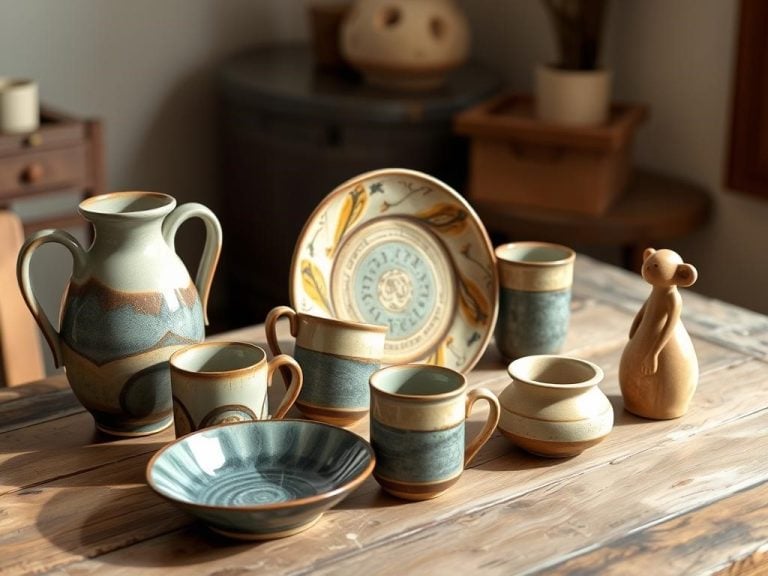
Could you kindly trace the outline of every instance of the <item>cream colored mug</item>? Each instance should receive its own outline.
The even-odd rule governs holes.
[[[171,383],[175,429],[177,438],[202,428],[224,423],[253,420],[269,419],[268,390],[276,370],[284,365],[291,371],[292,377],[282,401],[272,416],[273,420],[283,418],[299,396],[303,379],[301,369],[294,359],[286,355],[280,355],[268,362],[266,352],[258,346],[243,342],[206,342],[192,345],[177,351],[170,358]]]
[[[386,367],[376,372],[370,378],[371,401],[370,426],[370,438],[377,460],[373,475],[384,490],[398,497],[409,500],[424,500],[439,496],[453,485],[493,433],[499,421],[500,409],[496,396],[486,388],[469,389],[464,374],[440,366],[409,364]],[[481,431],[468,443],[465,437],[465,420],[469,416],[476,401],[481,399],[489,403],[489,414]]]

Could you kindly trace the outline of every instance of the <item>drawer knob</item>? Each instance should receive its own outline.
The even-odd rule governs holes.
[[[22,170],[21,175],[21,180],[26,183],[33,184],[41,181],[44,175],[44,170],[42,164],[38,163],[34,163],[27,166]]]
[[[43,135],[38,132],[30,134],[27,138],[25,142],[28,147],[37,147],[43,145]]]

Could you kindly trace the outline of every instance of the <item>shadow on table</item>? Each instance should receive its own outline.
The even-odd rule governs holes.
[[[3,464],[4,470],[2,485],[19,488],[19,494],[35,491],[35,487],[44,483],[47,489],[51,488],[58,489],[106,486],[121,486],[145,482],[144,473],[147,463],[153,454],[168,443],[163,441],[146,442],[138,445],[108,441],[103,443],[75,443],[59,446],[46,450],[35,449],[26,451],[19,447],[17,449],[18,454],[5,460]],[[102,467],[110,463],[109,472],[105,473]],[[35,470],[34,475],[30,476],[30,470]]]
[[[57,494],[44,505],[37,519],[37,526],[42,536],[55,546],[74,557],[98,557],[99,563],[137,567],[163,567],[184,566],[219,560],[258,546],[261,542],[245,542],[226,538],[208,529],[205,525],[158,497],[150,503],[147,498],[148,486],[130,486],[103,494],[90,501],[85,498],[80,500],[70,491],[63,491]],[[122,550],[127,547],[142,541],[140,552]]]
[[[614,427],[621,426],[634,425],[647,423],[653,421],[636,416],[625,409],[623,399],[620,394],[608,394],[607,396],[612,405],[614,412]]]

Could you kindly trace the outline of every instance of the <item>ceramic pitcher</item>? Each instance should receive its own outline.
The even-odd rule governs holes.
[[[63,366],[74,393],[91,414],[100,430],[117,436],[135,436],[155,433],[171,425],[173,418],[168,358],[179,347],[203,340],[208,294],[221,249],[221,230],[218,220],[210,210],[200,204],[190,203],[176,207],[176,199],[165,194],[146,192],[119,192],[89,198],[80,203],[79,212],[94,227],[94,241],[87,250],[70,234],[61,230],[42,230],[29,237],[20,250],[17,271],[20,290],[51,348],[56,366]],[[59,331],[55,329],[35,296],[30,277],[30,262],[35,249],[46,243],[59,243],[69,250],[73,259],[72,275],[62,302]],[[206,227],[206,240],[195,283],[175,251],[174,242],[176,231],[183,222],[192,217],[202,218]]]

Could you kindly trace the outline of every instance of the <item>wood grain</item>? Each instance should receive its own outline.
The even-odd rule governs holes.
[[[69,388],[63,389],[52,389],[48,387],[35,387],[38,391],[35,397],[26,396],[15,401],[0,404],[0,433],[27,427],[33,424],[47,421],[86,411]],[[30,418],[30,411],[34,411],[34,416]]]
[[[75,414],[58,418],[25,428],[0,434],[0,495],[35,487],[61,478],[75,476],[87,470],[97,470],[138,455],[152,454],[173,439],[172,429],[156,435],[132,439],[116,440],[97,431],[91,415],[81,410]]]
[[[5,407],[5,404],[10,402],[15,401],[32,396],[37,396],[43,393],[52,392],[68,389],[69,385],[63,373],[46,379],[28,383],[24,387],[0,388],[0,415]],[[0,416],[1,421],[3,416]]]
[[[621,575],[626,574],[626,564],[630,563],[637,573],[658,573],[658,566],[664,566],[664,571],[679,574],[695,574],[703,565],[716,566],[732,562],[733,566],[717,570],[720,575],[765,574],[768,561],[765,551],[768,547],[768,508],[755,506],[756,502],[768,502],[768,483],[764,483],[742,490],[729,497],[643,529],[631,532],[604,545],[598,549],[572,558],[549,569],[553,575],[584,575],[588,574]]]

